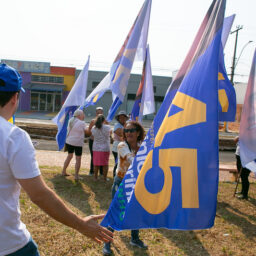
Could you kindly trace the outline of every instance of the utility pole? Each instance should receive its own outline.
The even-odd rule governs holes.
[[[237,25],[236,30],[232,31],[230,34],[236,33],[235,45],[234,49],[233,60],[231,70],[231,78],[230,80],[233,85],[234,85],[234,77],[235,69],[236,53],[237,48],[238,34],[239,30],[243,29],[243,26],[238,26]]]
[[[230,80],[233,86],[234,84],[234,78],[235,68],[236,56],[237,44],[238,38],[238,34],[239,30],[240,30],[244,27],[238,25],[234,31],[230,32],[230,34],[236,33],[235,45],[234,49],[233,60],[231,70],[231,76]],[[224,128],[225,132],[229,132],[228,127],[228,122],[224,122]]]

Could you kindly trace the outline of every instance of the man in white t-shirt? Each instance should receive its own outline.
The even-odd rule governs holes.
[[[83,219],[78,216],[66,207],[59,197],[45,184],[41,176],[35,156],[35,151],[30,138],[27,133],[14,125],[8,122],[15,112],[18,106],[20,90],[24,89],[21,87],[22,81],[20,74],[14,69],[4,64],[0,64],[0,256],[4,256],[8,255],[15,256],[35,256],[39,255],[38,249],[24,223],[21,222],[20,217],[19,199],[20,191],[20,186],[24,189],[32,201],[53,218],[58,221],[68,226],[73,228],[97,242],[104,241],[112,241],[112,233],[98,224],[97,220],[103,218],[105,215],[89,216]]]

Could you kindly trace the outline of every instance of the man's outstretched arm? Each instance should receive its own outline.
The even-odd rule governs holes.
[[[41,176],[37,176],[37,177],[29,179],[17,179],[22,187],[29,196],[33,203],[37,205],[50,216],[56,220],[78,231],[84,235],[90,238],[99,243],[102,241],[107,242],[112,241],[113,233],[98,224],[96,220],[102,219],[105,215],[96,215],[88,216],[84,218],[79,217],[79,216],[66,207],[62,200],[46,185]]]

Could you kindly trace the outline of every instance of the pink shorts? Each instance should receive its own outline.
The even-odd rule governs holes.
[[[93,165],[96,166],[108,166],[109,161],[109,157],[110,153],[109,151],[107,152],[93,151]]]

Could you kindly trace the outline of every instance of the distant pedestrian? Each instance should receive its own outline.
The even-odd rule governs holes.
[[[68,126],[68,130],[65,147],[67,149],[68,153],[68,154],[63,166],[62,173],[63,176],[69,176],[69,174],[67,174],[66,170],[71,161],[73,157],[73,153],[75,152],[76,159],[75,168],[75,180],[77,181],[79,178],[79,173],[81,165],[81,159],[83,148],[84,143],[85,133],[88,134],[89,130],[86,126],[85,122],[84,121],[85,116],[83,111],[79,109],[75,111],[73,116],[70,120]]]
[[[114,127],[113,136],[113,140],[112,152],[114,157],[115,163],[113,171],[113,177],[115,177],[117,165],[117,155],[118,157],[117,148],[118,144],[122,141],[123,141],[123,128],[125,124],[129,117],[127,115],[125,111],[119,111],[115,118],[117,121],[117,122]]]
[[[91,157],[90,165],[90,169],[89,174],[91,177],[94,173],[93,158],[93,148],[92,150],[93,144],[93,136],[90,136],[89,141],[89,149]],[[89,125],[89,130],[91,131],[92,128],[95,124],[96,119],[98,115],[102,114],[103,116],[103,111],[104,111],[102,107],[97,107],[96,110],[96,115],[94,119],[92,119]],[[100,166],[100,174],[103,175],[103,168],[104,167]],[[106,121],[105,123],[107,123]]]
[[[248,200],[248,193],[250,184],[249,181],[250,170],[246,168],[243,167],[241,163],[240,154],[239,138],[238,135],[235,139],[235,141],[237,145],[235,154],[236,156],[236,160],[237,170],[240,175],[242,182],[242,188],[241,192],[236,193],[239,194],[241,194],[237,196],[237,198],[242,199]]]
[[[91,131],[93,138],[93,154],[94,176],[97,181],[98,176],[98,173],[100,166],[103,166],[103,173],[104,178],[105,182],[107,179],[108,167],[109,163],[110,147],[110,143],[111,129],[109,125],[103,123],[106,121],[104,116],[100,114],[100,115],[97,116],[95,123]]]

